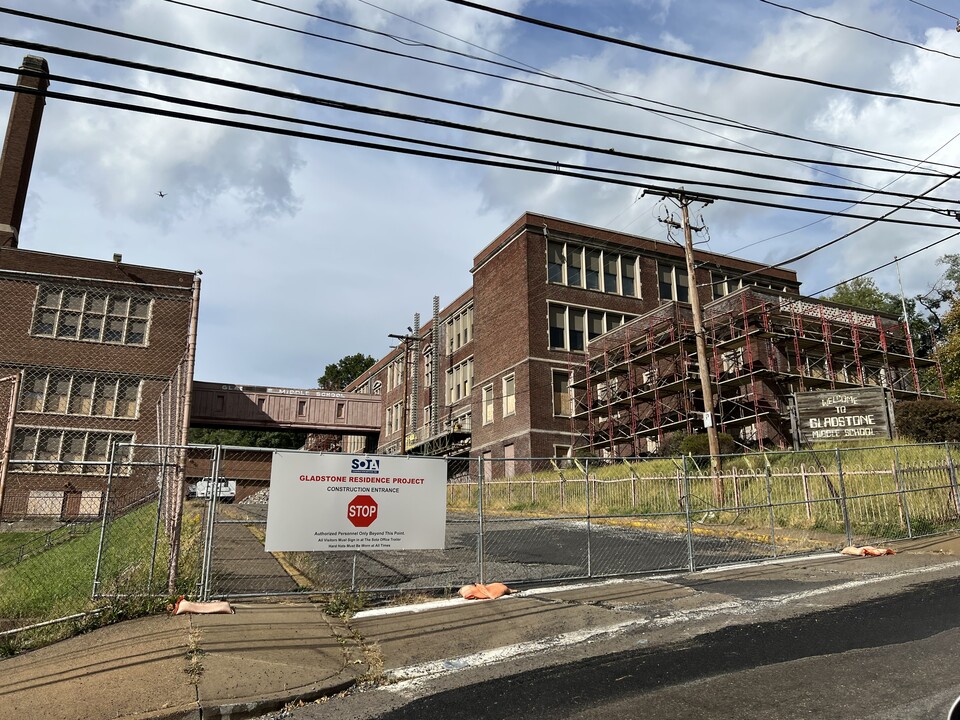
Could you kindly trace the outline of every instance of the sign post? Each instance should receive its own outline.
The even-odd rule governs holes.
[[[265,546],[266,551],[330,551],[444,549],[446,522],[446,461],[441,458],[422,458],[411,456],[355,456],[337,453],[318,454],[293,451],[276,451],[273,455]]]

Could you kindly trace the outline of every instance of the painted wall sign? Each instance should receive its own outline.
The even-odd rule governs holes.
[[[802,443],[833,442],[853,441],[873,438],[878,439],[891,437],[884,391],[880,386],[833,391],[823,391],[799,393],[795,395],[799,421],[800,439]]]
[[[444,549],[446,518],[446,463],[443,459],[406,456],[357,456],[346,454],[275,451],[272,463],[265,547],[267,551],[314,551]]]

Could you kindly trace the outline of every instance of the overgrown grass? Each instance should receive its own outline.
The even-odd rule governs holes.
[[[927,534],[960,526],[955,488],[957,481],[952,456],[943,445],[901,445],[872,443],[870,447],[845,448],[838,454],[835,449],[759,453],[723,457],[722,494],[707,466],[696,458],[661,458],[609,461],[577,458],[569,468],[541,462],[533,472],[521,472],[525,461],[513,461],[513,477],[497,477],[507,466],[493,464],[493,472],[484,483],[484,512],[519,513],[546,517],[588,513],[592,516],[648,516],[652,522],[674,527],[689,509],[701,524],[735,524],[740,527],[770,528],[772,505],[774,527],[813,532],[844,532],[848,520],[855,535],[880,538]],[[457,511],[477,511],[478,483],[450,484],[447,507]]]
[[[21,627],[83,613],[91,613],[84,618],[10,636],[0,641],[0,654],[17,651],[56,640],[119,620],[162,611],[170,600],[166,591],[166,581],[169,546],[162,531],[158,535],[154,555],[157,507],[155,502],[141,506],[109,523],[106,538],[106,549],[101,560],[99,598],[93,599],[93,583],[100,539],[99,524],[84,533],[0,571],[0,629]],[[194,515],[185,515],[182,536],[182,562],[177,592],[196,587],[200,517]]]
[[[41,532],[0,532],[0,558],[4,557],[9,553],[15,552],[25,545],[45,534]]]

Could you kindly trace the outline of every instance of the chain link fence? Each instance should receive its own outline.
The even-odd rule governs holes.
[[[1,614],[8,630],[88,608],[92,598],[179,593],[201,598],[340,593],[344,591],[421,592],[445,591],[473,582],[500,581],[516,585],[689,570],[921,536],[960,528],[954,445],[924,445],[743,455],[723,458],[721,475],[712,476],[707,458],[564,459],[448,459],[446,538],[445,549],[400,551],[272,552],[264,551],[272,451],[254,448],[117,443],[104,465],[104,490],[94,521],[79,521],[66,494],[52,499],[49,512],[58,514],[53,527],[40,531],[48,516],[19,542],[7,542],[0,548]],[[179,526],[169,508],[179,508]]]
[[[176,586],[170,581],[181,574],[169,555],[170,542],[179,540],[181,509],[176,488],[184,482],[175,447],[187,423],[184,400],[190,384],[189,335],[198,286],[190,284],[190,274],[83,261],[64,261],[63,272],[90,272],[98,277],[75,277],[0,269],[0,293],[4,298],[4,312],[0,317],[0,594],[0,644],[6,633],[97,610],[103,596],[160,593]]]
[[[191,500],[211,522],[204,529],[206,546],[200,591],[202,598],[351,591],[409,592],[447,590],[472,582],[536,583],[686,570],[817,552],[942,532],[960,527],[954,446],[929,445],[725,456],[721,475],[713,477],[706,458],[565,459],[448,459],[446,546],[443,550],[267,553],[263,550],[269,494],[270,451],[224,447],[210,472],[227,484],[219,494]]]

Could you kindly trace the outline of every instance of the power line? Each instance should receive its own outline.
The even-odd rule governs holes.
[[[267,126],[233,120],[203,116],[158,108],[151,108],[98,98],[79,96],[48,90],[41,92],[12,85],[0,84],[0,90],[42,95],[47,97],[103,107],[260,132],[413,156],[461,162],[468,164],[552,175],[665,192],[671,192],[669,187],[654,184],[563,169],[562,165],[541,161],[539,166],[471,157],[460,154],[444,153],[338,137],[272,126]],[[711,193],[709,198],[754,206],[818,214],[826,214],[823,210],[721,194]],[[877,222],[886,222],[921,227],[947,228],[952,226],[935,223],[890,218],[888,213],[879,218],[854,214],[829,213],[836,217],[846,217]],[[451,145],[459,152],[482,152]],[[178,98],[173,101],[189,104],[200,102]],[[409,138],[399,138],[405,142],[412,143],[423,142]]]
[[[931,243],[900,257],[852,277],[846,279],[812,294],[811,296],[818,296],[841,285],[872,274],[880,270],[895,264],[899,260],[904,260],[910,257],[956,237],[960,236],[960,231],[959,231]]]
[[[882,216],[874,219],[834,239],[786,260],[747,273],[741,277],[751,276],[760,272],[771,269],[775,269],[803,259],[854,235],[862,231],[883,220],[887,220],[896,210],[892,210]],[[917,197],[922,197],[937,189],[956,177],[960,176],[960,171],[956,175],[944,179],[922,193]]]
[[[126,67],[133,67],[185,79],[263,94],[275,97],[348,111],[448,127],[469,132],[479,133],[590,152],[647,160],[652,158],[571,143],[484,129],[473,126],[372,108],[233,81],[103,56],[96,56],[99,61]],[[426,141],[408,137],[362,130],[352,127],[310,121],[278,115],[177,98],[170,95],[126,88],[111,84],[73,78],[60,75],[48,75],[53,80],[105,90],[120,92],[158,100],[223,112],[237,113],[286,122],[297,122],[323,128],[443,149],[514,160],[516,155],[474,149],[456,145]],[[701,180],[695,181],[690,179],[570,164],[533,158],[527,158],[524,162],[560,169],[597,173],[677,184],[694,184],[705,187],[828,202],[852,202],[848,198],[813,195],[766,188],[747,187]],[[861,204],[883,207],[903,207],[863,200]],[[658,158],[657,162],[670,165],[692,165]],[[844,217],[867,219],[871,217],[846,213]],[[4,72],[15,74],[21,71],[11,68],[0,68]],[[897,193],[895,195],[914,199],[914,196]],[[700,169],[713,169],[693,164]],[[774,176],[767,176],[773,180],[782,180]],[[923,208],[909,208],[921,212]],[[952,204],[960,201],[945,200]]]
[[[708,165],[661,157],[618,151],[614,148],[601,148],[522,134],[495,130],[418,115],[372,108],[361,105],[311,96],[148,64],[42,44],[0,37],[0,43],[40,52],[55,54],[208,84],[351,112],[367,114],[442,127],[519,141],[530,142],[622,158],[731,174],[765,180],[842,190],[861,191],[853,187]],[[633,136],[630,132],[508,111],[416,93],[415,97],[491,112],[501,112],[524,119],[590,131]],[[749,188],[751,192],[782,195],[817,200],[892,207],[888,204],[770,190],[765,188]],[[322,76],[340,83],[390,91],[389,88],[328,76]],[[678,180],[655,175],[631,174],[634,176],[669,182],[694,182],[689,180]],[[742,190],[747,188],[706,181],[695,181],[705,187],[732,188]],[[905,193],[883,192],[888,196],[914,199],[914,195]],[[62,80],[76,84],[93,84],[63,76],[57,76]],[[100,83],[99,89],[131,91]],[[949,199],[940,199],[941,203],[960,203]],[[407,95],[409,91],[395,91]],[[166,96],[158,99],[170,99]]]
[[[956,59],[960,59],[960,56],[911,42],[889,36],[822,16],[818,15],[770,0],[759,0],[759,2],[803,15],[815,19],[836,25],[851,30],[859,32],[892,42],[928,52],[937,54]]]
[[[837,149],[878,159],[885,158],[895,162],[898,156],[855,148],[779,132],[680,106],[609,89],[546,72],[535,67],[501,54],[365,0],[358,1],[419,26],[515,63],[511,65],[361,26],[314,13],[298,10],[265,0],[249,0],[258,4],[388,38],[403,44],[427,48],[574,85],[599,93],[600,97],[496,74],[378,48],[271,23],[252,18],[203,7],[180,0],[163,0],[167,2],[245,21],[330,40],[378,52],[383,52],[413,60],[569,95],[636,108],[748,149],[743,150],[655,136],[643,136],[647,139],[658,142],[675,143],[726,152],[794,161],[807,169],[833,176],[815,165],[822,165],[880,171],[875,167],[778,155],[676,119],[681,118],[766,134],[786,139]],[[694,117],[614,99],[616,97],[629,98],[683,111],[701,117]],[[960,167],[935,163],[954,171]],[[945,173],[914,173],[941,177]],[[899,158],[912,163],[917,162],[909,158]]]
[[[960,102],[928,98],[857,87],[759,69],[665,49],[592,32],[478,4],[469,0],[444,0],[448,2],[537,26],[586,38],[655,54],[759,76],[859,94],[951,107],[960,107]]]
[[[742,250],[791,233],[806,229],[825,220],[827,218],[821,218],[795,229],[780,233],[775,235],[740,247],[731,252],[735,253]],[[938,148],[928,155],[927,161],[946,147],[960,137],[960,133],[957,133]],[[883,190],[901,179],[905,176],[903,175],[892,180],[883,187]],[[845,210],[850,209],[853,205],[843,209]]]
[[[577,123],[566,123],[552,119],[512,112],[495,108],[457,101],[350,80],[290,67],[217,52],[90,25],[13,9],[0,7],[0,12],[17,16],[108,35],[182,51],[254,66],[333,82],[346,83],[359,87],[421,99],[510,116],[588,129],[597,129],[640,139],[699,147],[724,152],[738,153],[790,160],[798,162],[844,167],[867,170],[888,171],[867,166],[862,166],[822,160],[793,158],[786,156],[780,156],[754,149],[754,154],[732,148],[725,148],[709,145],[620,130],[607,130]],[[700,122],[705,122],[772,135],[781,138],[810,143],[879,159],[885,159],[898,163],[917,163],[916,159],[815,140],[769,130],[747,124],[720,119],[716,120],[706,119],[719,117],[691,110],[686,111],[704,116],[700,118],[691,118],[667,111],[650,109],[624,102],[605,99],[552,87],[532,84],[536,87],[588,98],[594,100],[607,101],[631,107],[636,107],[658,115],[677,116]],[[249,18],[206,8],[177,0],[164,0],[167,2],[247,21],[277,27],[299,33],[312,34],[306,31],[280,26]],[[747,147],[751,146],[724,137],[700,128],[695,128],[722,139]],[[9,39],[6,44],[22,47],[45,47],[38,44],[32,45],[22,42],[18,45]],[[291,12],[306,14],[319,19],[333,21],[326,17],[287,9]],[[960,169],[956,166],[939,163],[932,163],[950,170]],[[498,78],[530,85],[522,80],[493,75]],[[436,62],[408,55],[396,54],[412,59],[427,62]],[[625,94],[597,89],[602,92],[633,97]],[[455,66],[448,66],[470,72],[474,70]],[[932,173],[931,176],[942,177],[944,173]],[[569,80],[570,82],[588,87],[595,87]],[[656,103],[668,107],[680,107],[658,102]],[[283,8],[283,6],[270,4],[274,7]],[[435,48],[447,52],[455,52],[439,48]],[[375,48],[367,48],[373,50],[382,51]],[[513,68],[519,70],[523,68]]]
[[[955,20],[960,24],[960,18],[918,1],[919,0],[907,0],[912,3],[930,10]]]

